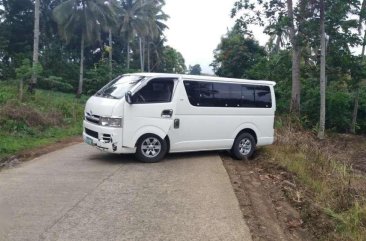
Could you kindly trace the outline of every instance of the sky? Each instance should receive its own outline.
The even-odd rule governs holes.
[[[203,73],[213,73],[212,69],[209,65],[213,60],[213,51],[220,42],[222,36],[226,33],[228,28],[231,28],[234,24],[234,20],[230,18],[230,13],[235,1],[236,0],[166,0],[166,4],[164,8],[165,13],[169,15],[170,19],[166,22],[169,28],[165,33],[167,40],[167,44],[180,52],[183,56],[186,62],[187,68],[191,65],[200,64]],[[255,35],[258,34],[262,37],[255,39],[266,38],[260,29],[253,29]]]

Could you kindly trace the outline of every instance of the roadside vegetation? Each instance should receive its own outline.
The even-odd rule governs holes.
[[[298,121],[288,117],[277,120],[277,140],[275,145],[264,148],[265,154],[269,158],[265,161],[280,166],[294,175],[294,183],[300,188],[287,188],[284,192],[295,207],[299,209],[306,226],[315,233],[320,240],[357,240],[362,241],[366,236],[366,178],[365,174],[366,160],[365,152],[366,138],[342,134],[334,134],[326,140],[318,140],[316,132],[304,130]]]
[[[78,99],[72,94],[67,94],[59,92],[40,90],[33,95],[26,94],[23,98],[23,102],[18,100],[18,89],[15,84],[7,83],[0,83],[0,163],[13,155],[22,151],[48,144],[61,140],[70,136],[81,135],[82,129],[83,110],[85,102],[85,98]]]

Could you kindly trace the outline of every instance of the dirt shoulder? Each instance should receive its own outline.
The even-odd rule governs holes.
[[[63,148],[82,142],[82,138],[79,136],[74,136],[76,137],[71,137],[60,140],[54,143],[38,147],[28,150],[23,151],[15,155],[2,159],[0,159],[0,170],[3,168],[7,168],[16,166],[23,162],[40,156]]]
[[[289,241],[314,240],[312,233],[306,228],[299,212],[288,200],[289,196],[286,196],[286,189],[297,189],[296,185],[293,181],[290,174],[262,160],[260,152],[254,161],[243,161],[233,160],[228,153],[224,152],[221,155],[224,165],[230,177],[231,182],[239,202],[242,213],[249,227],[254,241],[267,241],[280,240]]]

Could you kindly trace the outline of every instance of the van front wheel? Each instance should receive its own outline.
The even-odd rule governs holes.
[[[143,162],[150,163],[158,162],[159,161],[163,159],[167,151],[167,145],[166,141],[157,136],[152,134],[148,134],[141,137],[137,143],[136,156],[137,159]]]
[[[237,137],[235,140],[231,151],[235,158],[240,160],[247,159],[251,158],[255,150],[256,146],[255,140],[253,136],[251,134],[247,133],[243,133],[238,136]]]

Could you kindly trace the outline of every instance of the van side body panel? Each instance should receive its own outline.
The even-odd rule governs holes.
[[[181,80],[178,92],[179,96],[177,104],[175,119],[179,119],[180,125],[178,129],[170,129],[168,135],[170,139],[170,152],[180,152],[204,150],[220,150],[231,149],[235,138],[243,129],[252,129],[256,134],[259,146],[273,143],[273,123],[275,108],[275,104],[272,104],[272,108],[246,108],[224,107],[202,107],[194,106],[190,103],[185,89]]]

